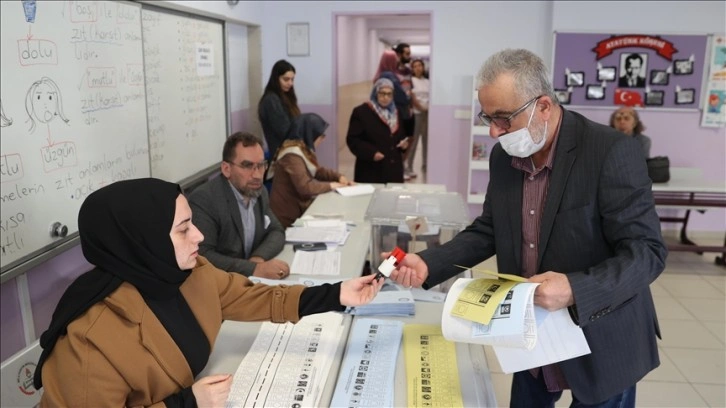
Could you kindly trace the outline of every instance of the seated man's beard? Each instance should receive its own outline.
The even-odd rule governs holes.
[[[265,188],[264,185],[259,188],[251,188],[243,187],[240,192],[244,197],[253,198],[258,198],[262,193],[262,189]]]

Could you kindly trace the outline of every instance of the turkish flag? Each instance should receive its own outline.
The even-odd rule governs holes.
[[[617,105],[622,105],[631,107],[636,106],[643,106],[642,96],[639,92],[631,90],[621,89],[615,89],[614,103]]]

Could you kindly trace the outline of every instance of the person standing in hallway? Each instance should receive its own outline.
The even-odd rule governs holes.
[[[380,78],[375,82],[371,99],[355,108],[351,115],[346,139],[348,147],[355,157],[354,181],[366,183],[403,183],[403,153],[408,147],[408,141],[400,124],[400,117],[394,101],[394,84],[386,78]]]
[[[646,166],[639,144],[635,139],[563,108],[556,97],[544,61],[531,51],[506,49],[489,57],[477,74],[478,98],[482,109],[478,116],[490,129],[490,135],[499,141],[492,149],[489,162],[491,176],[481,214],[465,229],[444,245],[406,256],[391,274],[393,280],[407,287],[432,287],[462,271],[454,265],[474,266],[496,254],[498,271],[522,276],[537,284],[533,303],[549,311],[566,310],[574,323],[581,327],[591,350],[590,354],[553,364],[513,373],[510,407],[553,407],[565,389],[571,390],[573,407],[635,407],[636,383],[660,365],[657,341],[660,331],[650,286],[663,271],[668,251],[663,239]]]
[[[288,137],[282,144],[273,160],[268,176],[274,179],[270,195],[270,206],[284,228],[292,225],[305,211],[310,206],[317,195],[351,184],[345,176],[334,170],[319,165],[315,151],[316,147],[325,139],[325,132],[329,125],[322,117],[314,113],[305,113],[295,118]]]
[[[409,149],[404,176],[407,175],[412,178],[418,177],[413,168],[413,166],[418,142],[421,141],[422,147],[422,171],[426,172],[427,164],[428,115],[430,84],[428,76],[426,73],[424,63],[422,59],[416,59],[411,64],[413,72],[412,83],[412,98],[413,110],[415,121],[415,126]]]
[[[294,66],[285,60],[278,60],[273,66],[270,76],[263,95],[260,100],[258,107],[258,115],[268,147],[267,158],[272,159],[289,132],[293,119],[301,114],[298,106],[294,86],[294,81],[296,73]]]

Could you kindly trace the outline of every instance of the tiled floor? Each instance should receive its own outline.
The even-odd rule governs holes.
[[[663,339],[659,341],[661,365],[638,383],[636,393],[636,407],[726,407],[726,316],[726,268],[713,264],[715,254],[698,255],[694,253],[672,252],[668,256],[666,269],[651,286],[654,297]],[[511,375],[503,374],[491,349],[486,347],[487,355],[498,406],[508,407]],[[347,121],[353,107],[367,98],[370,84],[356,84],[340,88],[345,97],[338,100],[360,101],[351,106],[339,106],[339,117],[344,117],[344,124],[339,126],[339,132],[347,132]],[[339,155],[340,171],[352,178],[354,158],[345,145],[344,138]],[[695,235],[697,241],[714,245],[722,245],[723,234],[709,234],[702,236]],[[420,145],[413,164],[419,177],[409,182],[425,183],[425,175],[420,171],[421,155]],[[556,407],[568,407],[571,401],[570,392],[565,392]],[[480,266],[496,271],[496,262],[493,257]],[[667,232],[667,239],[674,239],[675,232]]]
[[[726,319],[725,315],[726,287],[726,268],[714,265],[714,254],[699,255],[692,253],[674,252],[669,254],[665,271],[651,286],[654,297],[663,339],[659,341],[661,365],[638,383],[636,390],[636,407],[726,407],[725,351],[726,347]],[[503,374],[491,349],[485,346],[498,406],[508,407],[512,375]],[[556,407],[568,407],[571,401],[570,392],[565,392]],[[487,269],[496,270],[496,259],[490,259],[481,265]],[[697,240],[713,240],[714,245],[719,244],[719,237],[709,235]]]

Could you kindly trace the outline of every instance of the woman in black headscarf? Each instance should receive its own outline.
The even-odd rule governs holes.
[[[45,387],[40,406],[154,406],[181,407],[223,405],[231,386],[232,376],[228,374],[209,376],[193,381],[206,364],[223,320],[296,322],[303,316],[368,303],[375,295],[382,285],[369,276],[345,281],[339,284],[314,287],[253,284],[243,275],[221,271],[198,254],[198,245],[204,238],[191,221],[191,210],[178,185],[155,179],[138,179],[114,183],[89,195],[81,207],[78,224],[83,254],[96,268],[77,278],[65,292],[55,311],[49,328],[41,337],[42,352],[35,374],[35,388]]]
[[[273,180],[272,188],[270,194],[270,207],[282,225],[286,228],[299,218],[312,203],[316,196],[339,187],[352,184],[346,177],[334,170],[319,165],[314,149],[325,139],[325,132],[329,125],[321,116],[313,113],[307,113],[299,116],[294,120],[287,138],[280,147],[267,176]]]

